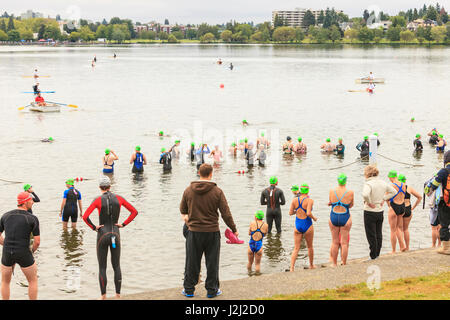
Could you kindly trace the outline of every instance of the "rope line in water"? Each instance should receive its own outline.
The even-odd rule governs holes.
[[[4,179],[0,179],[0,181],[11,183],[22,183],[24,182],[14,181]]]
[[[321,169],[322,170],[333,170],[346,167],[356,163],[360,161],[359,159],[353,162],[352,163],[337,167],[333,168],[329,168]]]
[[[421,164],[412,164],[398,161],[382,155],[380,154],[377,155],[380,156],[391,161],[396,162],[398,163],[407,165],[415,167],[420,167],[425,165]]]

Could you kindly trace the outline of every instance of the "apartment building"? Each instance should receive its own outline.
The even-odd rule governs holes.
[[[302,27],[303,20],[304,16],[308,10],[310,10],[313,14],[314,15],[316,20],[317,20],[321,12],[322,11],[323,11],[325,15],[325,10],[317,10],[307,9],[301,8],[297,8],[294,10],[286,10],[284,11],[280,10],[272,11],[272,22],[274,25],[275,17],[277,16],[285,21],[288,26],[295,27]],[[335,10],[337,14],[341,13],[344,11],[340,10]]]

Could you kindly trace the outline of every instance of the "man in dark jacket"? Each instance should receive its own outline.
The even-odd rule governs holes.
[[[274,176],[270,178],[270,187],[262,191],[261,196],[261,205],[267,205],[266,219],[268,226],[268,233],[271,233],[274,219],[275,220],[276,230],[277,228],[277,233],[281,233],[281,225],[282,217],[280,205],[285,205],[285,199],[284,194],[282,190],[277,188],[278,181],[276,177]]]
[[[198,282],[202,256],[205,254],[207,273],[207,277],[205,283],[208,298],[212,298],[222,293],[219,287],[219,269],[220,247],[219,210],[224,221],[234,234],[238,237],[238,233],[225,196],[222,190],[213,182],[211,182],[213,169],[211,165],[207,164],[202,164],[199,169],[200,180],[192,182],[188,188],[184,191],[180,206],[180,212],[189,230],[186,240],[186,257],[183,295],[190,297],[194,297],[195,286]]]

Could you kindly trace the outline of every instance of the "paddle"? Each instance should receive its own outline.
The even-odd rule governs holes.
[[[77,105],[67,104],[60,103],[48,101],[47,102],[56,104],[60,105],[74,108],[78,108],[78,107]]]
[[[348,90],[348,92],[366,92],[366,90]]]
[[[55,91],[40,91],[40,93],[55,93]],[[36,93],[34,92],[21,92],[24,93]]]
[[[18,108],[18,110],[22,110],[26,108],[27,107],[31,106],[31,104],[28,105],[23,107]]]

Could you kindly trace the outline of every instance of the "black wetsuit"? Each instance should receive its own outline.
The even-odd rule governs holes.
[[[341,144],[337,144],[336,147],[336,154],[339,155],[344,155],[345,147],[345,145]]]
[[[415,139],[413,143],[416,152],[423,151],[423,147],[422,143],[420,139]]]
[[[429,143],[433,145],[436,145],[437,144],[439,139],[438,135],[432,135],[429,140]]]
[[[33,200],[33,202],[37,203],[41,201],[40,200],[38,196],[33,192],[31,193]],[[28,212],[32,214],[33,213],[31,208],[27,210]]]
[[[78,214],[78,209],[77,202],[82,199],[81,198],[81,193],[76,189],[72,187],[64,191],[64,197],[66,200],[65,206],[64,206],[62,214],[62,221],[67,222],[68,222],[70,217],[72,223],[76,223],[77,222]]]
[[[272,229],[273,222],[275,219],[275,223],[278,234],[281,232],[281,227],[282,217],[280,205],[285,205],[285,199],[283,191],[279,189],[274,186],[270,186],[270,187],[262,191],[260,201],[261,205],[267,205],[266,215],[266,219],[268,226],[268,232],[270,233]]]
[[[192,163],[195,159],[195,147],[193,146],[191,146],[190,153],[190,157]]]
[[[25,210],[15,209],[4,214],[0,220],[0,233],[5,232],[5,237],[3,246],[2,263],[5,266],[10,267],[17,263],[22,268],[27,268],[34,264],[34,258],[30,249],[30,233],[34,236],[39,236],[40,234],[38,218]]]
[[[107,277],[106,274],[108,248],[111,252],[111,261],[114,272],[114,278],[116,293],[120,295],[122,276],[120,266],[120,251],[121,245],[119,228],[116,225],[118,222],[121,206],[124,206],[131,213],[127,220],[123,223],[123,227],[127,225],[137,216],[137,210],[123,198],[109,192],[105,192],[104,194],[93,201],[83,216],[83,219],[91,229],[95,230],[96,227],[88,217],[96,207],[99,211],[99,225],[105,225],[97,231],[97,256],[99,264],[99,282],[102,295],[106,294]]]
[[[172,162],[172,157],[170,152],[166,152],[162,154],[160,160],[160,164],[163,164],[163,171],[169,171],[172,169],[171,160]]]
[[[360,151],[360,157],[363,158],[370,156],[369,155],[369,142],[368,140],[364,140],[364,141],[358,144],[356,148],[357,148],[358,151]]]

